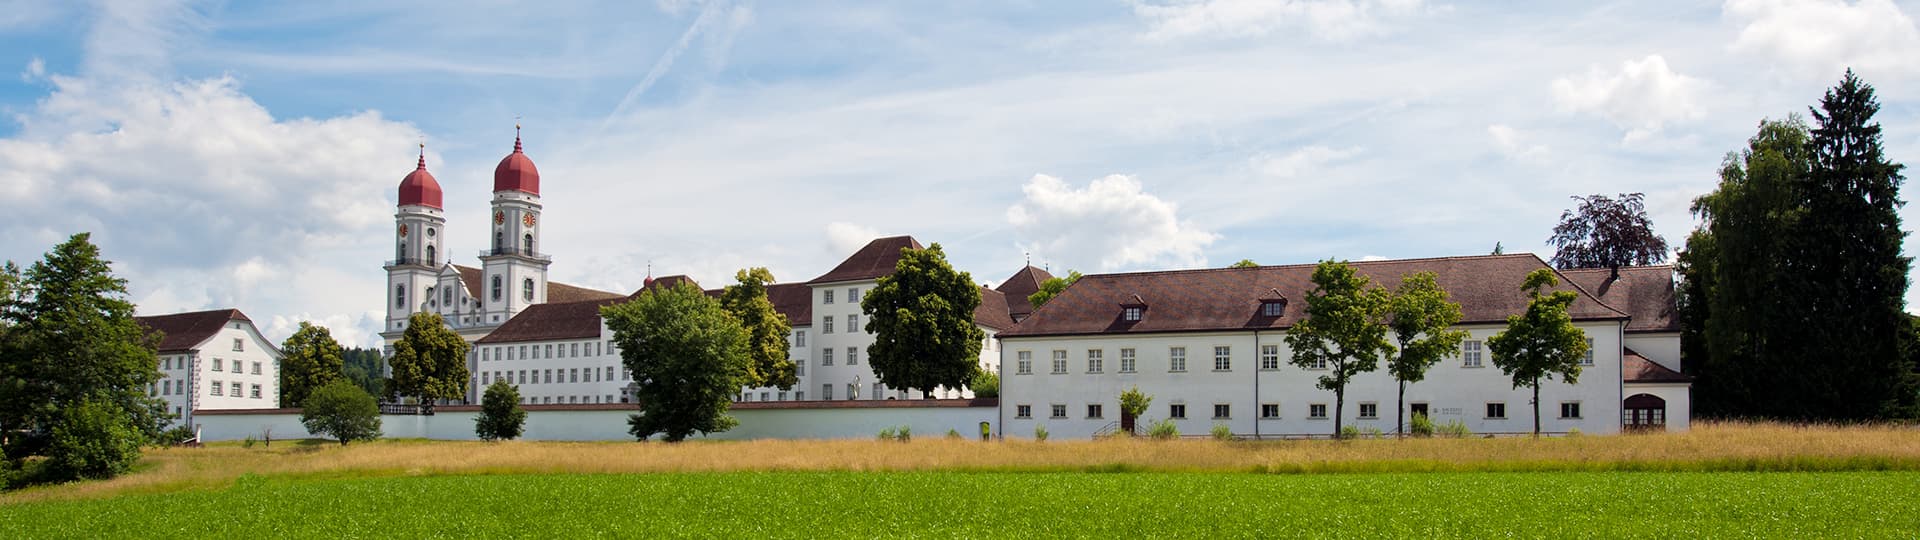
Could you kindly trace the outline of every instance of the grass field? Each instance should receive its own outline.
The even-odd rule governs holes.
[[[163,536],[270,537],[771,537],[1377,537],[1820,537],[1911,538],[1920,533],[1920,473],[1431,473],[1292,475],[1197,473],[1115,474],[1082,473],[844,472],[738,472],[635,475],[488,475],[319,480],[245,478],[228,489],[81,501],[23,503],[0,511],[0,538]]]

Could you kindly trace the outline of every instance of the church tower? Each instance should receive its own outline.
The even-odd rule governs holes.
[[[425,166],[423,143],[417,167],[403,179],[398,190],[398,211],[396,215],[395,258],[384,265],[390,279],[386,292],[387,322],[383,330],[389,332],[403,330],[405,321],[413,313],[420,310],[426,299],[426,291],[435,284],[439,267],[447,258],[442,242],[445,222],[442,189]]]
[[[501,324],[529,305],[546,302],[547,270],[552,258],[540,252],[541,210],[538,170],[523,151],[517,124],[513,152],[501,160],[494,173],[494,184],[491,208],[489,249],[483,251],[482,297],[483,315],[486,324]]]

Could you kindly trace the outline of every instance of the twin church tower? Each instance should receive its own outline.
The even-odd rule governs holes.
[[[423,146],[417,167],[400,183],[395,234],[395,258],[384,265],[388,276],[386,321],[380,333],[389,345],[402,335],[410,315],[422,311],[438,313],[469,342],[482,337],[530,305],[547,302],[549,256],[540,253],[541,209],[539,172],[524,152],[517,126],[513,150],[495,167],[489,223],[490,243],[479,255],[481,268],[454,265],[445,246],[447,235],[442,189],[426,166]]]

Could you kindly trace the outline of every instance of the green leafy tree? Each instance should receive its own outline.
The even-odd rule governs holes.
[[[384,390],[384,380],[381,367],[385,362],[379,349],[355,347],[343,350],[343,376],[363,389],[371,395],[381,395]]]
[[[1063,292],[1083,276],[1080,272],[1070,270],[1066,277],[1053,277],[1043,281],[1036,292],[1028,296],[1028,300],[1036,309],[1049,301],[1054,297]]]
[[[976,369],[985,334],[974,322],[974,313],[981,301],[979,289],[968,273],[955,271],[949,264],[938,243],[924,249],[904,248],[893,274],[880,278],[876,287],[862,299],[862,310],[869,317],[865,329],[875,335],[875,341],[868,349],[870,366],[881,383],[893,388],[920,389],[927,398],[936,387],[960,388],[965,385]]]
[[[1391,294],[1383,288],[1371,285],[1369,277],[1357,274],[1347,262],[1327,260],[1320,262],[1311,278],[1315,286],[1307,295],[1306,319],[1292,326],[1285,339],[1292,351],[1291,364],[1307,369],[1324,369],[1328,372],[1318,378],[1317,388],[1334,392],[1336,397],[1334,435],[1339,437],[1343,424],[1344,391],[1355,375],[1376,370],[1381,356],[1392,353],[1392,346],[1386,337],[1387,327],[1383,319],[1392,301]]]
[[[694,434],[723,432],[737,425],[737,420],[727,414],[732,399],[747,381],[751,356],[748,331],[715,300],[690,284],[682,283],[670,289],[650,289],[630,301],[603,307],[600,312],[608,328],[612,330],[625,367],[633,373],[635,393],[640,411],[629,418],[630,433],[643,441],[660,434],[666,442],[679,442]]]
[[[1122,426],[1122,431],[1130,435],[1134,434],[1136,426],[1135,424],[1140,416],[1145,414],[1153,400],[1153,396],[1141,392],[1136,385],[1120,393],[1119,400],[1123,423],[1128,425]]]
[[[0,397],[0,449],[11,464],[35,455],[48,457],[53,463],[74,465],[63,472],[90,477],[124,471],[138,456],[137,447],[158,437],[164,424],[172,419],[163,402],[148,395],[148,389],[159,377],[155,337],[133,319],[135,306],[127,300],[126,281],[115,276],[86,232],[59,244],[12,282],[0,308],[6,328],[0,332]],[[102,415],[115,417],[110,423],[95,422]]]
[[[1558,268],[1612,268],[1615,273],[1622,266],[1654,264],[1665,260],[1668,248],[1665,240],[1653,232],[1651,220],[1645,210],[1643,193],[1624,193],[1613,199],[1600,194],[1572,197],[1580,204],[1575,208],[1564,212],[1547,243],[1558,247],[1551,261]]]
[[[1450,300],[1448,292],[1438,285],[1434,272],[1421,272],[1404,276],[1390,303],[1388,325],[1397,340],[1398,354],[1389,357],[1388,368],[1397,381],[1396,434],[1403,433],[1405,408],[1404,395],[1407,384],[1421,382],[1429,369],[1444,357],[1457,350],[1468,335],[1466,331],[1448,330],[1462,318],[1462,306]]]
[[[1236,262],[1229,266],[1231,268],[1256,268],[1260,265],[1251,259],[1243,259]]]
[[[445,324],[444,319],[436,313],[420,312],[410,316],[403,337],[395,343],[393,356],[389,361],[392,373],[385,391],[389,397],[410,397],[429,410],[437,400],[451,400],[464,399],[469,378],[466,357],[471,345]]]
[[[968,386],[977,398],[995,398],[999,397],[1000,376],[996,373],[985,369],[976,368],[974,375],[970,378]]]
[[[796,364],[789,358],[791,326],[785,315],[776,311],[768,297],[767,284],[774,282],[774,277],[766,268],[742,269],[736,273],[737,284],[724,288],[720,298],[721,306],[735,317],[748,332],[750,357],[747,387],[777,387],[783,390],[791,389],[798,382]]]
[[[326,327],[314,325],[302,320],[297,330],[281,346],[282,358],[280,372],[280,403],[282,407],[298,407],[310,392],[343,376],[343,352]]]
[[[487,386],[483,396],[480,414],[476,418],[476,434],[485,441],[511,440],[522,436],[526,416],[526,412],[520,407],[520,397],[516,387],[508,383],[502,378]]]
[[[303,404],[300,420],[309,433],[335,438],[342,447],[353,441],[372,441],[380,435],[381,423],[378,406],[374,397],[352,383],[343,379],[337,379],[310,392]]]
[[[1531,403],[1534,415],[1533,434],[1538,437],[1540,431],[1540,387],[1543,382],[1556,375],[1566,384],[1576,384],[1587,348],[1585,333],[1573,324],[1568,308],[1579,297],[1574,291],[1559,291],[1543,294],[1542,290],[1559,285],[1553,271],[1542,268],[1529,273],[1522,286],[1530,298],[1526,313],[1509,316],[1507,330],[1488,338],[1493,363],[1512,379],[1514,388],[1529,387],[1532,391]]]

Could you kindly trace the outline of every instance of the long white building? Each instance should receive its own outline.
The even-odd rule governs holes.
[[[162,333],[162,340],[157,346],[161,379],[149,388],[150,395],[165,400],[169,411],[180,418],[175,422],[191,425],[193,412],[197,410],[270,409],[279,407],[279,380],[281,352],[261,334],[251,320],[236,308],[165,315],[136,317],[136,321],[150,331]]]

